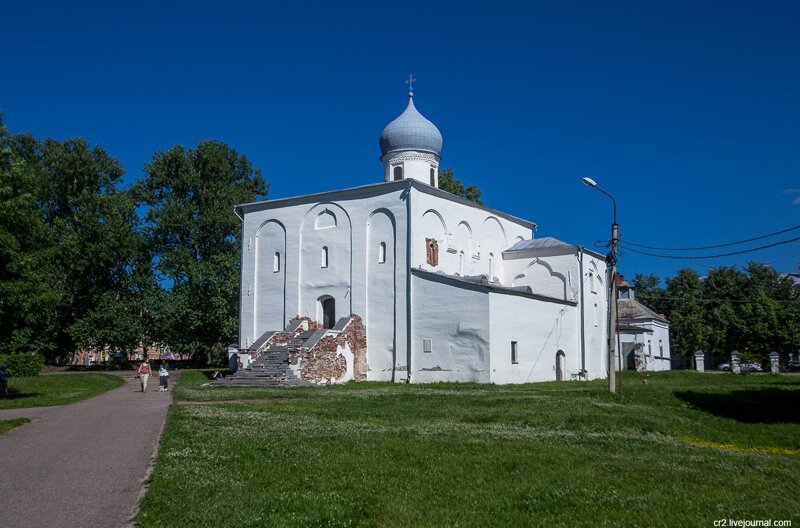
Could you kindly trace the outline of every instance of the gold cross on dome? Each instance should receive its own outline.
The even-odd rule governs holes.
[[[409,86],[409,95],[413,96],[413,85],[416,80],[413,75],[414,74],[410,74],[408,79],[404,82]]]

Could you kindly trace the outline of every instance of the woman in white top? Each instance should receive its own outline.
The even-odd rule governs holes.
[[[160,388],[159,391],[167,391],[168,387],[169,371],[168,371],[166,362],[162,362],[159,371]]]

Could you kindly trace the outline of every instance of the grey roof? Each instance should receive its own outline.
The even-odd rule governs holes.
[[[620,320],[656,319],[662,321],[667,322],[666,318],[658,314],[644,305],[633,299],[620,298],[618,304],[618,316]]]
[[[574,248],[575,246],[552,237],[545,237],[541,238],[520,241],[504,252],[521,251],[531,249],[543,249],[566,248]]]
[[[530,298],[567,305],[576,306],[576,302],[534,293],[529,286],[519,286],[517,287],[507,286],[490,281],[486,275],[470,276],[461,276],[448,274],[440,270],[434,271],[430,271],[417,268],[411,268],[410,270],[413,274],[446,280],[458,283],[467,283],[483,287],[488,291],[493,291],[501,293],[523,295]]]
[[[413,104],[413,96],[409,96],[408,105],[402,114],[388,124],[381,133],[379,142],[382,156],[392,152],[407,150],[430,152],[440,156],[443,141],[441,133],[435,125],[419,113]]]
[[[346,189],[329,191],[284,198],[271,199],[255,202],[245,203],[234,206],[234,211],[248,212],[257,211],[325,199],[332,200],[343,199],[347,197],[365,197],[395,190],[404,187],[408,188],[413,187],[419,191],[491,213],[528,228],[535,227],[534,223],[486,206],[471,201],[443,190],[412,179],[374,183]]]

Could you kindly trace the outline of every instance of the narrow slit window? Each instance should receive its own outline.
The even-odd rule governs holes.
[[[460,251],[459,256],[459,275],[463,276],[464,274],[464,253]]]
[[[323,268],[327,268],[328,266],[329,261],[328,254],[328,248],[327,246],[323,246],[321,254],[321,267]]]
[[[492,281],[494,280],[494,257],[492,253],[491,254],[490,252],[488,261],[489,267],[489,280]]]
[[[663,340],[659,340],[659,354],[662,358],[664,355]]]
[[[378,263],[382,263],[381,264],[386,262],[386,244],[385,242],[381,242],[379,246],[378,257]]]
[[[430,170],[430,185],[435,187],[436,186],[435,175],[435,170],[436,169],[432,168]]]
[[[511,363],[514,364],[518,364],[518,342],[516,341],[511,341]]]
[[[273,271],[276,272],[276,273],[280,271],[281,267],[281,259],[280,254],[281,253],[277,252],[274,255],[274,260]]]
[[[395,181],[404,179],[403,178],[403,168],[400,166],[396,166],[393,170],[393,178]]]

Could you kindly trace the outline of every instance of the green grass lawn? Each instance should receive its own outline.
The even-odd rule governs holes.
[[[15,418],[17,419],[5,420],[0,420],[0,434],[5,433],[14,428],[25,424],[30,422],[30,419],[26,418]]]
[[[625,405],[606,393],[604,381],[499,386],[468,384],[405,385],[366,383],[316,388],[274,389],[201,387],[208,378],[201,372],[184,372],[176,390],[149,490],[137,520],[139,526],[661,526],[713,526],[716,519],[788,519],[800,524],[800,377],[743,376],[672,372],[650,375],[646,386],[635,373],[625,374]]]
[[[59,405],[71,403],[92,397],[124,384],[121,376],[97,373],[64,373],[62,374],[43,374],[38,376],[24,377],[11,377],[9,385],[9,398],[0,400],[0,409],[10,409]]]

